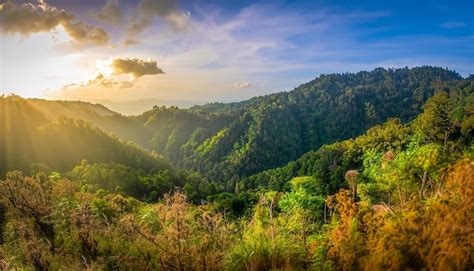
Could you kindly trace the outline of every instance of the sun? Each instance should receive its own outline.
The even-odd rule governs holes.
[[[114,74],[114,71],[112,63],[113,60],[111,59],[107,60],[100,60],[96,61],[96,66],[99,72],[100,73],[105,76],[110,76]]]

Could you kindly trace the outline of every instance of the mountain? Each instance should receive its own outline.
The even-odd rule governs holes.
[[[92,164],[85,160],[63,175],[48,172],[46,166],[36,164],[30,176],[17,171],[9,172],[0,183],[0,269],[36,270],[60,270],[66,263],[69,270],[99,269],[162,270],[269,270],[471,270],[473,266],[474,234],[472,230],[474,203],[474,85],[472,81],[460,80],[448,83],[421,107],[422,113],[406,124],[394,118],[371,128],[358,137],[325,145],[282,167],[265,171],[237,181],[230,180],[222,186],[223,182],[208,182],[194,173],[184,176],[165,169],[147,175],[141,167],[155,167],[153,160],[133,159],[149,157],[136,147],[128,149],[123,143],[82,121],[65,118],[38,127],[31,138],[33,143],[26,159],[38,145],[33,138],[38,137],[44,152],[50,155],[38,158],[53,164],[69,159],[74,154],[104,159],[108,162]],[[157,123],[171,125],[178,122],[212,127],[211,115],[195,115],[187,111],[164,108],[144,113],[144,119],[159,115],[146,125]],[[21,99],[7,99],[0,100],[4,119],[41,123],[45,118]],[[0,127],[17,143],[29,143],[18,139],[24,135],[15,133],[28,126],[21,122],[8,122]],[[217,132],[220,138],[230,136],[229,132]],[[13,145],[9,150],[19,148],[28,151],[23,145]],[[225,121],[217,126],[234,127]]]
[[[30,106],[36,110],[43,115],[46,119],[51,120],[55,119],[62,115],[70,118],[77,119],[82,119],[89,122],[93,120],[98,117],[113,116],[119,114],[111,110],[101,104],[93,104],[89,102],[77,101],[55,101],[40,99],[32,98],[34,99],[24,99],[28,106]],[[21,99],[21,97],[13,95],[6,96],[11,100]]]
[[[30,110],[35,110],[40,113],[33,118],[43,124],[54,120],[61,115],[76,120],[80,119],[123,140],[132,141],[148,151],[154,151],[163,155],[176,167],[192,171],[198,171],[210,180],[221,181],[249,176],[265,170],[282,166],[309,151],[316,150],[323,145],[357,136],[369,128],[390,118],[399,118],[403,124],[420,113],[423,103],[436,92],[445,91],[453,95],[469,95],[468,90],[460,91],[464,84],[470,84],[471,79],[463,79],[458,73],[442,68],[425,66],[416,68],[390,69],[378,68],[370,72],[366,72],[322,75],[290,91],[257,97],[242,102],[230,103],[214,103],[183,109],[175,107],[156,106],[140,115],[126,116],[112,111],[101,105],[81,102],[59,101],[49,101],[34,99],[23,100]]]
[[[208,117],[226,114],[228,119],[220,124],[210,128],[210,123],[195,123],[193,128],[186,126],[188,130],[185,136],[179,132],[185,120],[175,119],[165,131],[154,134],[148,147],[155,150],[171,150],[164,154],[176,165],[183,168],[201,172],[213,180],[226,180],[251,175],[264,170],[281,166],[309,151],[317,149],[322,145],[357,136],[373,125],[379,124],[392,117],[400,118],[403,123],[410,120],[420,113],[423,103],[437,91],[459,92],[459,84],[472,81],[463,78],[455,72],[435,67],[416,67],[418,68],[388,69],[379,68],[369,72],[323,75],[290,91],[254,98],[240,103],[226,104],[210,104],[181,111],[195,116],[202,114]],[[162,110],[148,112],[147,125],[160,126]],[[176,135],[182,136],[176,141]]]
[[[320,149],[308,152],[296,160],[290,162],[285,166],[264,171],[243,179],[238,185],[240,190],[254,189],[289,190],[290,180],[296,177],[307,176],[312,176],[320,182],[318,194],[325,195],[330,195],[345,187],[344,174],[350,169],[363,169],[376,160],[384,157],[389,160],[388,155],[424,144],[428,141],[443,146],[443,152],[449,152],[455,157],[462,155],[463,151],[469,152],[469,148],[474,142],[474,81],[459,84],[460,92],[451,92],[450,96],[442,92],[438,93],[423,106],[424,112],[408,124],[404,125],[397,119],[390,119],[383,124],[374,126],[357,138],[325,145]],[[408,141],[408,137],[419,141],[418,142]],[[373,174],[365,168],[367,174]],[[380,169],[372,168],[371,170],[375,171]],[[449,105],[444,107],[445,101]],[[448,118],[442,117],[452,115]]]
[[[147,171],[170,169],[169,163],[161,156],[148,152],[134,143],[126,142],[91,125],[86,120],[93,122],[102,119],[106,119],[118,115],[101,105],[93,105],[89,103],[78,102],[49,101],[34,99],[24,99],[15,95],[0,97],[0,140],[0,176],[4,175],[6,171],[16,169],[29,172],[32,163],[43,163],[55,170],[63,172],[71,169],[83,159],[87,159],[92,162],[119,163]]]
[[[175,106],[181,108],[188,108],[197,105],[206,103],[205,102],[191,101],[186,101],[155,99],[138,99],[140,100],[122,101],[100,100],[96,101],[106,106],[111,109],[121,113],[125,115],[137,115],[142,113],[156,106],[168,106],[166,107]]]

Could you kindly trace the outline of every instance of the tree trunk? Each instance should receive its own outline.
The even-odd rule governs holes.
[[[422,182],[420,190],[419,188],[419,194],[421,200],[422,198],[423,200],[425,192],[424,194],[426,184],[427,174],[429,172],[425,171],[424,172],[422,178]]]
[[[327,205],[325,201],[324,206],[324,223],[327,224]]]
[[[448,140],[448,130],[445,130],[444,137],[443,149],[443,153],[447,152],[446,151],[446,148]]]
[[[6,211],[4,205],[0,203],[0,244],[1,246],[4,242],[3,235],[4,228],[6,221],[5,213]]]

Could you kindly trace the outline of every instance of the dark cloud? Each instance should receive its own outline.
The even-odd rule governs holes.
[[[150,75],[163,74],[164,72],[157,66],[157,62],[152,60],[148,60],[134,59],[127,58],[123,59],[117,58],[118,59],[113,59],[110,65],[115,75],[116,74],[128,74],[136,78],[146,75]]]
[[[132,38],[128,38],[123,41],[123,45],[128,46],[126,47],[133,45],[135,45],[141,43],[137,40]]]
[[[101,11],[95,14],[96,19],[102,22],[113,25],[119,24],[123,23],[124,17],[123,12],[120,6],[119,0],[108,0],[105,5],[101,10]]]
[[[33,33],[44,32],[50,32],[58,26],[62,26],[71,38],[80,43],[103,45],[109,43],[110,38],[106,31],[98,27],[88,25],[80,21],[71,13],[64,10],[60,10],[41,1],[37,3],[26,3],[18,5],[11,1],[0,4],[0,31],[9,34],[18,34],[27,36]]]
[[[150,75],[163,74],[163,71],[157,66],[157,62],[152,60],[147,60],[124,58],[125,59],[118,58],[116,59],[112,59],[105,61],[101,61],[104,70],[100,71],[94,78],[77,83],[74,83],[63,86],[59,91],[80,90],[90,90],[94,91],[99,90],[102,88],[113,89],[128,89],[135,86],[136,79],[145,75]],[[129,75],[133,78],[129,80],[124,80],[120,78],[120,75]],[[102,72],[106,74],[105,76]]]
[[[82,43],[86,43],[102,45],[109,43],[110,39],[109,35],[101,28],[90,26],[78,21],[74,22],[75,21],[68,21],[63,24],[63,26],[66,32],[75,40]]]
[[[179,10],[179,5],[177,0],[141,0],[137,7],[136,11],[132,17],[131,23],[128,29],[129,40],[133,40],[133,37],[143,32],[147,28],[152,25],[154,19],[159,18],[163,19],[169,23],[174,27],[179,30],[184,29],[189,19],[189,13],[184,13]]]

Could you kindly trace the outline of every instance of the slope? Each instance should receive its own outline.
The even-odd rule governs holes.
[[[9,170],[18,169],[28,172],[32,163],[38,162],[45,163],[54,170],[63,171],[69,170],[83,159],[87,159],[92,162],[114,162],[149,171],[169,168],[168,162],[162,157],[156,154],[152,154],[131,143],[127,143],[114,136],[107,134],[101,130],[83,121],[67,118],[60,112],[67,112],[82,118],[105,115],[105,117],[113,113],[100,106],[90,106],[84,103],[78,103],[78,108],[74,108],[75,103],[70,102],[65,105],[60,102],[54,102],[34,101],[23,99],[17,96],[0,97],[0,176]],[[61,115],[53,121],[51,119]]]
[[[310,82],[302,85],[290,92],[284,92],[256,98],[246,101],[240,107],[234,104],[228,107],[216,104],[201,107],[203,111],[232,113],[236,118],[213,135],[202,140],[174,148],[183,152],[183,166],[188,169],[200,171],[215,180],[237,179],[242,176],[248,176],[267,169],[277,167],[297,158],[306,152],[316,149],[323,145],[356,136],[372,126],[383,122],[392,117],[399,117],[403,123],[410,120],[420,113],[422,104],[437,91],[455,89],[457,82],[465,82],[457,73],[445,69],[433,67],[387,69],[378,68],[371,72],[360,72],[356,74],[340,74],[322,75]],[[198,112],[200,107],[193,107],[193,111]],[[193,145],[191,150],[186,146]]]

